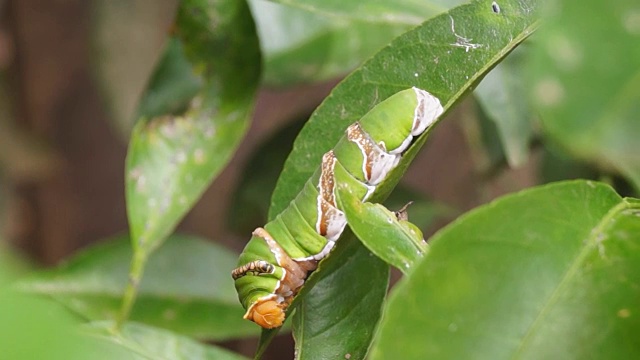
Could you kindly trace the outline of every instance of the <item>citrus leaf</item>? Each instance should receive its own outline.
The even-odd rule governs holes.
[[[335,250],[333,255],[321,264],[318,270],[323,276],[308,280],[306,285],[308,293],[300,293],[299,304],[294,303],[297,311],[292,318],[293,334],[296,344],[297,359],[342,359],[346,358],[363,359],[374,335],[375,326],[381,315],[389,279],[389,267],[351,236],[342,239],[343,246]]]
[[[423,21],[434,16],[464,1],[416,1],[412,0],[394,1],[347,1],[337,2],[315,1],[284,1],[274,2],[262,0],[252,0],[250,3],[258,30],[264,55],[264,81],[270,85],[281,86],[307,82],[325,81],[347,73],[356,67],[395,37]]]
[[[637,117],[640,112],[640,47],[630,45],[638,43],[640,38],[639,13],[636,0],[617,0],[612,2],[590,1],[577,3],[570,1],[555,2],[544,30],[536,40],[535,55],[530,65],[533,98],[541,114],[541,124],[548,135],[575,156],[585,161],[596,164],[605,171],[615,171],[627,177],[640,191],[640,143],[637,138],[640,133],[640,122]]]
[[[547,185],[504,197],[464,215],[430,239],[431,249],[422,262],[394,289],[372,351],[372,359],[400,358],[405,359],[462,359],[617,358],[638,358],[640,349],[634,335],[640,330],[639,314],[640,279],[640,201],[632,199],[623,199],[608,185],[587,181],[572,181]]]
[[[533,135],[531,120],[532,112],[527,97],[526,80],[521,75],[524,71],[525,54],[519,47],[487,75],[475,90],[475,94],[483,110],[496,125],[505,154],[507,160],[510,166],[515,167],[523,165],[527,161],[529,144]]]
[[[143,114],[133,131],[127,158],[127,176],[126,183],[127,207],[133,246],[142,253],[147,254],[160,244],[194,203],[229,159],[247,128],[259,79],[260,60],[257,39],[247,5],[240,1],[225,1],[208,4],[193,0],[182,1],[177,18],[177,44],[172,46],[180,48],[191,65],[192,74],[200,78],[203,87],[190,102],[182,115]],[[146,97],[156,95],[160,90],[152,88],[147,91]],[[153,81],[160,86],[171,86],[167,82]]]
[[[93,359],[99,360],[120,359],[134,359],[124,351],[120,351],[78,331],[78,319],[73,316],[60,305],[49,300],[19,293],[2,285],[0,289],[0,334],[0,345],[3,359],[18,359],[76,360]],[[1,274],[5,269],[0,269]]]
[[[113,324],[105,322],[87,324],[88,331],[98,338],[128,351],[134,359],[151,359],[174,360],[186,359],[195,360],[241,360],[247,358],[218,347],[199,343],[187,337],[176,334],[169,331],[150,327],[142,324],[128,323],[123,327],[121,333],[112,333]]]
[[[300,8],[313,13],[324,14],[334,17],[343,17],[352,18],[379,23],[393,23],[418,25],[426,19],[451,7],[462,4],[465,1],[447,0],[432,0],[428,1],[412,0],[374,0],[352,1],[328,0],[271,0],[278,3]]]
[[[254,325],[242,319],[244,312],[238,301],[230,274],[236,263],[237,254],[210,242],[183,235],[174,235],[149,259],[145,275],[140,285],[138,301],[133,308],[131,316],[132,320],[164,328],[193,337],[221,340],[234,337],[256,335],[258,331]],[[132,254],[128,236],[121,236],[84,251],[57,268],[35,274],[20,281],[18,286],[24,292],[52,297],[73,311],[90,320],[110,320],[115,317],[127,282],[127,270]]]
[[[340,209],[345,213],[349,227],[360,241],[376,256],[405,273],[409,271],[417,261],[421,259],[426,248],[426,242],[423,243],[422,233],[417,232],[412,233],[397,220],[396,215],[380,204],[362,203],[360,199],[350,194],[348,190],[338,185],[336,199]]]

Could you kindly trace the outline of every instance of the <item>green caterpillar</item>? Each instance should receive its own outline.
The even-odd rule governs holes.
[[[262,228],[257,228],[239,258],[239,267],[231,272],[240,300],[246,311],[244,318],[255,322],[265,328],[281,327],[285,319],[285,311],[304,283],[309,273],[317,268],[318,262],[328,256],[347,224],[344,213],[336,206],[334,190],[337,183],[348,185],[353,193],[364,202],[376,193],[376,188],[398,164],[414,139],[424,133],[443,112],[439,99],[424,90],[412,88],[395,94],[373,108],[359,121],[349,126],[344,135],[333,149],[324,154],[320,167],[306,183],[303,189],[282,213]]]

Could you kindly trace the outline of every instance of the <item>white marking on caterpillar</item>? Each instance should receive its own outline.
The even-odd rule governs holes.
[[[397,148],[392,150],[388,151],[388,153],[393,155],[402,154],[410,145],[414,137],[410,134]]]
[[[464,37],[456,33],[454,24],[454,20],[453,17],[449,16],[451,20],[451,28],[452,32],[456,38],[456,42],[452,44],[449,45],[457,47],[465,48],[465,52],[467,52],[471,49],[475,49],[483,47],[483,45],[481,44],[475,44],[471,42],[474,39]]]
[[[318,186],[319,193],[317,200],[317,215],[316,232],[331,241],[337,240],[343,231],[346,224],[346,218],[343,212],[337,208],[335,200],[335,180],[334,171],[336,159],[332,150],[324,154],[321,166],[322,169]]]
[[[330,240],[319,253],[312,256],[314,260],[320,260],[327,256],[331,251],[335,244],[335,240]],[[338,237],[340,236],[339,234]]]
[[[410,135],[417,136],[421,135],[424,131],[433,124],[438,117],[442,114],[444,110],[438,98],[423,90],[414,87],[418,100],[418,104],[416,107],[414,116],[413,129]]]
[[[362,202],[366,201],[375,191],[376,190],[376,186],[374,185],[363,184],[367,187],[367,191],[362,200]]]
[[[358,122],[356,122],[347,128],[347,135],[348,139],[356,144],[360,149],[364,159],[362,166],[363,174],[368,185],[376,185],[385,179],[388,174],[398,163],[401,158],[400,154],[389,154],[386,149],[375,143],[366,132],[363,131]],[[384,147],[384,142],[380,144]]]

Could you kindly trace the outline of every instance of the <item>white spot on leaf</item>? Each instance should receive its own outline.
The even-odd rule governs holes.
[[[162,317],[166,320],[167,320],[171,321],[176,319],[176,312],[172,309],[167,309],[162,313]]]
[[[622,22],[623,26],[627,32],[633,35],[640,35],[640,9],[634,9],[626,12],[623,17]]]
[[[625,308],[621,309],[620,309],[617,314],[619,318],[627,318],[631,316],[631,313],[629,309]]]
[[[565,92],[564,88],[557,79],[553,78],[547,78],[541,80],[535,85],[534,92],[535,97],[540,104],[544,106],[549,107],[555,106],[559,104],[564,100],[565,96]]]
[[[205,161],[205,153],[203,149],[201,148],[197,148],[199,149],[195,149],[194,154],[194,160],[196,164],[203,164]]]
[[[187,154],[182,151],[179,151],[175,156],[175,158],[176,162],[181,164],[182,163],[186,162],[187,158]]]
[[[577,44],[562,34],[558,34],[551,38],[548,45],[547,51],[552,59],[555,61],[558,67],[566,71],[575,69],[582,63],[583,57],[582,51]]]

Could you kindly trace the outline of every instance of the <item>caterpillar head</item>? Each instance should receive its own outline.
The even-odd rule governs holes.
[[[261,299],[251,305],[244,316],[245,319],[252,321],[264,328],[270,329],[280,327],[284,323],[285,317],[285,310],[288,305],[284,302],[278,302],[277,298],[270,298],[266,299]]]

